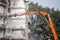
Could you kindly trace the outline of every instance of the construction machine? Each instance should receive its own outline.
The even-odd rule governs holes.
[[[38,12],[34,11],[34,12],[28,12],[23,14],[12,14],[12,15],[9,15],[10,18],[11,16],[22,16],[22,15],[26,15],[26,16],[29,15],[30,16],[30,15],[33,15],[33,14],[40,15],[41,14],[42,16],[44,16],[46,19],[47,22],[47,21],[52,32],[54,38],[54,40],[60,40],[58,39],[58,36],[52,20],[50,16],[50,14],[48,14],[47,12],[44,12],[44,11],[40,11],[40,14],[36,14]],[[47,18],[45,16],[47,16]],[[47,19],[48,18],[48,19]]]

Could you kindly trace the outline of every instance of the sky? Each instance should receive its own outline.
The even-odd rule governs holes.
[[[60,10],[60,0],[29,0],[29,2],[33,1],[35,4],[37,1],[38,4],[43,6],[44,7],[54,8],[56,11],[57,9]]]

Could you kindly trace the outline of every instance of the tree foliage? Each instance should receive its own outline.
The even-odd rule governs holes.
[[[32,27],[33,32],[31,33],[35,35],[36,34],[40,37],[41,34],[43,34],[45,39],[44,40],[46,39],[45,36],[49,36],[52,35],[51,31],[47,22],[46,21],[45,17],[44,17],[41,15],[37,16],[37,15],[34,16],[33,14],[31,18],[32,20],[32,25],[31,23]],[[59,28],[60,24],[60,13],[59,15],[60,11],[58,9],[56,10],[53,8],[45,7],[47,8],[45,8],[40,5],[37,4],[39,3],[35,3],[31,2],[29,4],[29,11],[39,11],[37,12],[41,11],[45,11],[49,13],[50,14],[55,26],[56,30],[59,36],[60,32],[59,34],[60,26]],[[37,40],[37,39],[36,38],[36,40]]]

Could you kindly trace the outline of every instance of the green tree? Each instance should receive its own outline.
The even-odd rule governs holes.
[[[31,19],[32,19],[32,27],[31,27],[33,31],[33,33],[32,34],[34,34],[35,37],[35,34],[37,34],[39,38],[40,37],[40,34],[43,34],[44,36],[49,36],[52,35],[50,28],[49,27],[48,23],[46,22],[45,17],[42,16],[41,14],[38,16],[36,15],[35,16],[33,15],[31,16],[32,18]],[[38,3],[33,3],[33,2],[29,3],[29,11],[38,11],[38,14],[39,14],[39,11],[45,11],[49,13],[53,21],[55,27],[58,34],[60,35],[60,31],[59,30],[60,30],[60,27],[59,26],[60,26],[60,11],[57,9],[56,11],[53,7],[51,10],[49,7],[47,7],[45,8],[40,5],[38,5]],[[44,37],[45,39],[44,40],[46,39],[46,37]],[[40,28],[41,30],[38,30]],[[43,30],[41,31],[41,30]]]

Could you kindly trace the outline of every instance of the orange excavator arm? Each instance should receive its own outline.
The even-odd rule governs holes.
[[[47,12],[41,11],[39,12],[43,15],[41,16],[48,16],[48,20],[47,20],[49,24],[49,26],[52,32],[54,39],[54,40],[58,40],[58,38],[54,25],[50,16]],[[28,15],[32,15],[37,13],[36,11],[34,12],[28,12],[24,14],[20,15],[17,16]],[[38,14],[38,15],[39,15],[40,14]]]
[[[58,38],[55,27],[54,26],[53,22],[50,16],[47,12],[41,11],[39,12],[43,15],[41,16],[48,16],[48,20],[47,20],[49,24],[49,26],[52,32],[54,39],[54,40],[58,40]],[[32,15],[37,13],[38,12],[29,12],[24,15]],[[38,14],[38,15],[39,15],[40,14]]]

